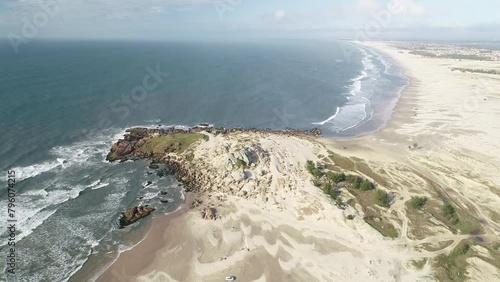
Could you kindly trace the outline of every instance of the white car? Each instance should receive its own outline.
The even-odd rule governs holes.
[[[236,277],[234,276],[229,276],[225,277],[225,280],[228,281],[235,281],[236,279]]]

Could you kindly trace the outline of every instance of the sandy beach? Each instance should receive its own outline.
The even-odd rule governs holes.
[[[229,138],[211,135],[208,141],[197,146],[194,153],[197,166],[210,165],[214,184],[221,189],[189,195],[183,208],[171,216],[155,217],[147,237],[134,248],[121,254],[117,260],[99,276],[98,281],[223,281],[224,277],[234,275],[238,281],[436,281],[436,271],[432,266],[431,260],[454,249],[464,240],[480,235],[485,244],[498,245],[500,230],[500,147],[500,136],[500,75],[454,72],[451,67],[500,69],[500,63],[496,62],[425,58],[394,47],[395,43],[362,43],[394,58],[401,64],[411,83],[403,92],[387,127],[375,133],[361,137],[335,140],[291,137],[268,134],[237,134]],[[350,206],[342,210],[314,184],[312,176],[304,169],[308,160],[334,165],[343,171],[350,171],[377,183],[377,188],[390,192],[392,196],[391,208]],[[494,253],[474,244],[470,254],[481,254],[467,259],[467,278],[476,281],[500,279],[500,269],[487,258],[495,259]],[[225,166],[230,150],[242,147],[252,147],[263,156],[261,162],[248,169],[249,174],[228,173]],[[456,233],[436,218],[443,199],[453,202],[460,215],[471,226],[459,226]],[[368,213],[373,213],[397,229],[396,239],[384,236],[364,220]],[[414,212],[407,205],[412,196],[427,196],[429,212]],[[216,220],[205,220],[200,215],[200,207],[216,207],[218,216]],[[342,198],[346,203],[353,196],[341,189]],[[204,202],[199,207],[190,205],[195,199]],[[336,158],[324,161],[333,152]],[[233,183],[238,183],[237,191],[233,191]]]

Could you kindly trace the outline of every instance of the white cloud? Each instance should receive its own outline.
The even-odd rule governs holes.
[[[276,21],[280,21],[284,20],[286,16],[286,12],[283,10],[279,10],[275,12],[274,16]]]

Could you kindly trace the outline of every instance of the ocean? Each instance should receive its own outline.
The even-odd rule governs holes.
[[[24,45],[19,54],[13,54],[7,45],[1,45],[0,92],[0,140],[1,180],[7,188],[7,170],[14,170],[16,175],[16,227],[17,281],[67,281],[87,262],[97,266],[138,243],[145,234],[150,217],[124,229],[119,229],[118,221],[121,211],[139,204],[149,204],[159,209],[153,215],[167,214],[178,208],[183,198],[182,189],[173,177],[159,177],[151,172],[146,161],[108,163],[104,159],[112,144],[123,135],[125,129],[132,126],[163,127],[170,126],[189,127],[203,122],[219,127],[248,127],[282,129],[309,129],[318,126],[326,137],[340,138],[360,135],[377,130],[387,124],[401,91],[408,83],[399,65],[390,58],[373,50],[346,42],[326,40],[268,40],[260,41],[200,42],[51,41],[41,40]],[[6,252],[7,232],[2,227],[0,243],[2,252]],[[167,192],[168,203],[160,202],[159,191]],[[7,206],[7,194],[1,193],[0,202]],[[6,225],[8,215],[2,211],[0,219]],[[6,269],[6,259],[1,259],[0,268]],[[145,187],[148,180],[153,184]]]

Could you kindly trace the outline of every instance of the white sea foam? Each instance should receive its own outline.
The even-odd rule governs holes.
[[[56,209],[52,209],[48,210],[40,210],[35,213],[28,219],[22,221],[18,220],[17,225],[17,229],[22,231],[17,235],[16,240],[19,241],[28,236],[39,226],[44,222],[58,210]],[[0,241],[0,246],[3,246],[7,244],[7,240]],[[20,219],[23,213],[23,212],[17,210],[18,215],[17,215]],[[5,235],[1,237],[6,238]]]
[[[90,189],[96,190],[101,188],[106,187],[110,184],[109,183],[101,182],[101,180],[98,180],[96,181],[91,184],[86,187],[88,188],[92,188]]]
[[[23,167],[20,166],[12,168],[16,173],[16,178],[18,182],[29,178],[35,177],[44,173],[58,169],[66,169],[75,165],[91,165],[86,163],[89,159],[95,156],[104,159],[109,150],[110,146],[117,140],[123,136],[125,130],[114,130],[114,133],[108,136],[102,135],[93,137],[92,140],[78,142],[67,146],[59,146],[52,148],[48,153],[53,156],[53,159]],[[5,180],[7,177],[1,177]]]
[[[68,200],[78,197],[79,193],[86,188],[83,186],[79,186],[68,189],[62,189],[47,191],[43,189],[44,192],[27,194],[20,194],[19,196],[21,204],[23,208],[18,210],[17,213],[19,230],[21,231],[16,240],[20,240],[29,235],[40,225],[57,211],[57,207]]]
[[[366,117],[366,113],[365,108],[366,104],[358,102],[356,103],[350,103],[342,107],[335,119],[336,122],[331,125],[330,129],[335,132],[340,132],[351,128],[357,125],[363,121]]]
[[[19,181],[33,177],[52,170],[62,165],[61,164],[61,163],[56,160],[54,161],[49,161],[41,163],[23,167],[16,167],[12,168],[16,173],[16,177],[17,181]]]
[[[45,188],[23,192],[19,193],[19,201],[22,208],[17,211],[18,223],[19,229],[22,232],[17,236],[17,240],[21,240],[28,236],[54,214],[59,206],[65,202],[75,198],[79,196],[80,192],[89,188],[94,189],[99,189],[108,186],[109,184],[98,179],[89,185],[75,185],[64,182],[62,177],[61,179],[53,179],[47,184]],[[112,134],[111,136],[101,136],[91,141],[78,142],[68,146],[61,146],[55,147],[50,150],[50,154],[54,156],[54,160],[50,160],[45,162],[29,166],[12,168],[16,171],[18,181],[23,180],[40,175],[47,172],[59,170],[60,173],[67,169],[75,167],[95,165],[94,161],[100,159],[109,149],[110,145],[117,136]]]
[[[337,109],[334,115],[331,116],[327,119],[323,121],[319,122],[312,123],[315,125],[323,125],[329,122],[333,121],[338,114],[340,110],[340,107],[337,107]]]
[[[363,57],[362,59],[363,69],[360,74],[351,80],[351,84],[345,88],[349,89],[350,97],[347,98],[349,102],[341,108],[337,107],[336,112],[325,120],[312,123],[314,125],[323,125],[333,123],[335,120],[334,131],[338,132],[343,130],[343,128],[352,127],[363,120],[363,119],[356,118],[352,112],[355,107],[359,111],[358,116],[362,116],[366,117],[365,107],[366,101],[364,97],[368,94],[363,92],[363,82],[376,74],[376,67],[372,60],[373,56],[368,49],[357,46]],[[357,123],[352,125],[352,121],[343,118],[337,118],[340,114],[343,116],[349,116]],[[358,107],[354,105],[359,104]]]
[[[15,238],[19,241],[28,236],[38,227],[43,224],[46,220],[56,212],[59,205],[69,200],[77,197],[81,191],[85,189],[82,185],[68,190],[66,189],[61,189],[46,191],[44,188],[37,191],[30,191],[26,193],[21,193],[19,196],[19,203],[23,208],[16,211],[18,229],[22,232]],[[56,187],[60,189],[64,187]]]
[[[142,197],[144,198],[141,200],[150,200],[158,196],[158,192],[148,192],[150,193],[145,193]]]

